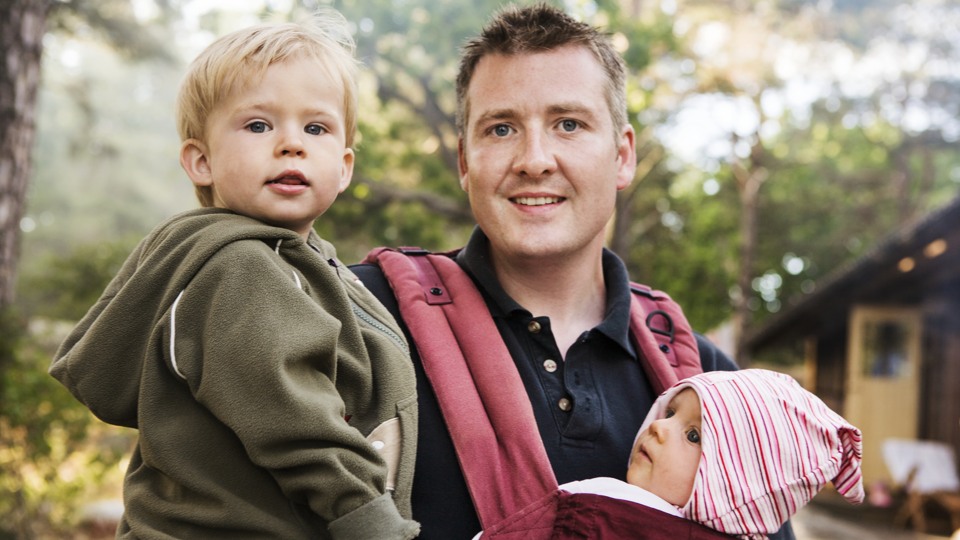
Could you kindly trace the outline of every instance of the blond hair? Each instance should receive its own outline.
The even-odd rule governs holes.
[[[216,106],[235,92],[244,89],[260,80],[269,66],[290,59],[306,57],[318,61],[318,67],[327,71],[333,79],[342,82],[346,147],[352,147],[356,136],[357,114],[357,63],[354,56],[356,47],[347,22],[341,14],[333,10],[323,10],[301,23],[264,23],[233,32],[214,41],[191,63],[180,89],[177,101],[177,128],[182,142],[190,139],[205,140],[205,129],[210,115]],[[196,196],[203,207],[214,205],[211,186],[196,186]]]

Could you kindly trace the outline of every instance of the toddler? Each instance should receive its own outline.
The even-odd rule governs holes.
[[[204,208],[180,214],[159,225],[138,245],[103,294],[60,347],[50,371],[103,421],[140,430],[124,483],[125,510],[116,536],[124,538],[349,538],[410,539],[420,528],[409,516],[417,421],[415,379],[406,343],[393,318],[337,258],[333,246],[316,235],[312,226],[349,184],[353,172],[357,105],[353,43],[342,16],[329,11],[304,24],[264,24],[238,31],[213,42],[191,65],[178,99],[178,127],[182,141],[180,160]]]

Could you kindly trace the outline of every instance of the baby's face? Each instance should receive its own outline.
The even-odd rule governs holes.
[[[701,413],[699,397],[693,389],[687,388],[682,390],[670,400],[663,417],[654,421],[639,436],[631,453],[627,474],[627,482],[647,490],[676,506],[684,506],[689,499],[702,453],[700,441],[701,431]]]

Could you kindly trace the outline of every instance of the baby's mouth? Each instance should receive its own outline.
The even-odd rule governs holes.
[[[642,445],[641,445],[638,450],[637,454],[647,461],[652,462],[651,456],[649,454]]]

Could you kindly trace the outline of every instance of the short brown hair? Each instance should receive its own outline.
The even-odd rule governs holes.
[[[177,103],[177,127],[182,142],[190,139],[205,140],[205,129],[210,114],[217,105],[233,93],[259,81],[270,66],[285,60],[304,57],[317,60],[319,69],[325,69],[333,79],[342,82],[346,147],[352,147],[356,136],[357,114],[357,93],[355,47],[347,22],[342,15],[332,9],[317,12],[313,17],[302,23],[260,24],[233,32],[213,42],[193,61],[180,88]],[[196,186],[196,196],[203,207],[213,206],[213,195],[211,186]]]
[[[627,124],[626,89],[626,70],[624,61],[613,47],[609,35],[588,24],[580,22],[557,8],[541,3],[526,7],[509,7],[502,10],[486,25],[478,36],[468,41],[462,49],[458,75],[456,83],[457,103],[456,121],[458,130],[464,134],[469,110],[467,94],[472,77],[479,62],[483,57],[494,54],[511,55],[549,51],[568,45],[584,46],[594,54],[607,76],[605,92],[614,127],[617,131]]]

